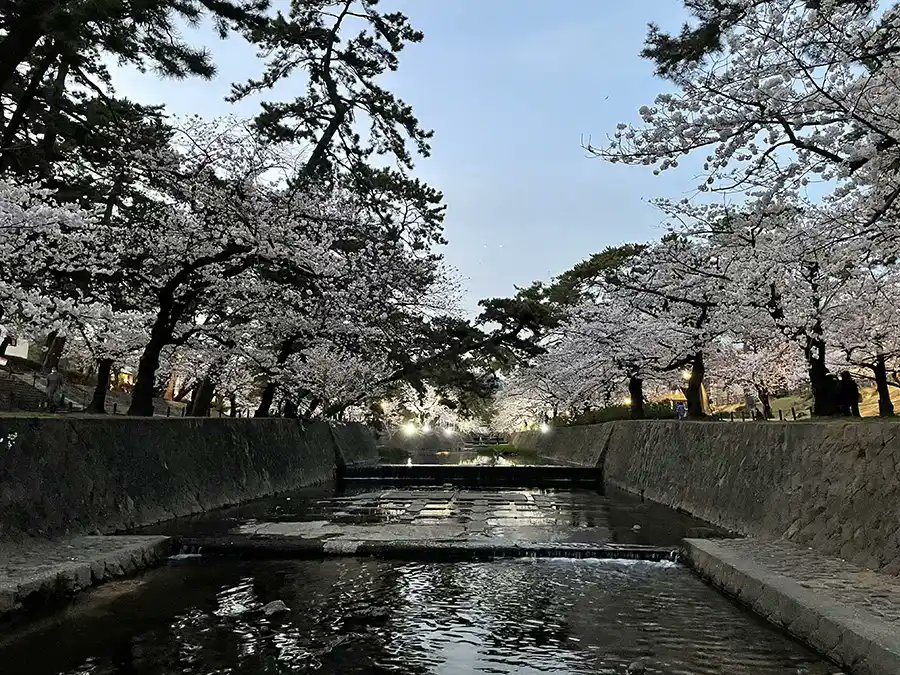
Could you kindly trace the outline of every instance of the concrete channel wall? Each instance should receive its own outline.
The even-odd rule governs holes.
[[[31,536],[49,537],[113,532],[233,504],[333,479],[336,467],[377,460],[372,436],[360,425],[351,424],[332,427],[323,423],[304,425],[299,420],[273,419],[38,418],[24,417],[0,417],[0,540]]]
[[[549,433],[525,432],[512,435],[512,444],[533,449],[546,458],[581,465],[602,466],[606,483],[645,495],[650,499],[679,509],[742,534],[787,540],[889,574],[900,574],[900,422],[866,420],[783,423],[678,422],[674,421],[613,422],[599,425],[554,429]]]

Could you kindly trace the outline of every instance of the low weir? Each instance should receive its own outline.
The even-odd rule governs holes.
[[[433,464],[378,464],[379,465],[345,467],[338,475],[338,480],[348,484],[382,483],[400,485],[450,485],[466,487],[603,487],[603,473],[601,467],[579,467],[548,465],[527,465],[509,466]]]

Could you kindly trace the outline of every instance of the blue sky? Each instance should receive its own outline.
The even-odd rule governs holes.
[[[636,110],[667,86],[653,76],[653,66],[638,56],[649,21],[674,29],[685,19],[680,2],[586,0],[382,0],[383,9],[401,8],[425,34],[425,41],[403,52],[401,67],[386,83],[412,105],[423,125],[435,130],[432,157],[418,162],[416,174],[443,191],[447,205],[445,258],[462,274],[467,291],[463,304],[471,312],[482,297],[512,294],[515,286],[550,277],[607,245],[658,237],[659,213],[647,202],[654,197],[689,195],[694,177],[686,171],[654,177],[648,168],[612,165],[587,157],[581,146],[582,138],[604,139],[619,121],[636,120]],[[161,80],[131,72],[116,73],[116,83],[121,92],[145,102],[164,102],[172,113],[211,116],[233,113],[251,115],[256,105],[248,103],[237,109],[223,101],[230,83],[259,73],[253,50],[232,39],[224,43],[202,29],[195,38],[210,47],[219,68],[219,77],[211,82]]]

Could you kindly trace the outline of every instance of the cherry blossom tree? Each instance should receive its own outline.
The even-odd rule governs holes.
[[[62,330],[85,311],[91,313],[94,303],[92,292],[93,281],[99,275],[108,273],[116,261],[106,252],[92,253],[99,245],[96,229],[98,215],[71,204],[61,204],[54,199],[51,191],[36,184],[22,183],[9,179],[0,179],[0,307],[0,317],[7,335],[16,334],[33,339],[39,334]],[[92,251],[88,258],[84,251]]]
[[[677,38],[652,28],[645,54],[657,61],[660,71],[679,88],[675,93],[660,94],[654,103],[640,108],[642,125],[621,124],[607,148],[594,148],[595,153],[610,160],[655,166],[657,171],[673,169],[685,155],[705,153],[702,190],[737,191],[776,184],[800,187],[820,180],[843,191],[856,191],[861,197],[857,217],[863,227],[874,228],[887,216],[895,215],[900,190],[900,128],[897,121],[897,71],[900,48],[900,5],[868,1],[810,3],[804,0],[730,0],[724,3],[691,2],[701,24],[695,31],[689,27]]]
[[[879,415],[884,416],[893,416],[894,408],[891,398],[888,374],[897,370],[900,356],[900,315],[898,311],[898,299],[900,295],[900,278],[896,265],[886,265],[883,261],[871,259],[860,265],[843,290],[847,305],[852,308],[843,321],[827,330],[827,340],[840,352],[840,360],[855,370],[869,373],[875,383],[879,399]]]

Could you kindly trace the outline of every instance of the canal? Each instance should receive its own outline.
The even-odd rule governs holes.
[[[480,673],[827,674],[839,669],[726,599],[677,562],[583,558],[578,553],[597,546],[673,547],[690,531],[710,531],[708,524],[629,494],[592,489],[482,488],[448,485],[422,487],[365,485],[338,490],[332,486],[303,490],[200,516],[163,523],[144,531],[175,535],[193,543],[166,565],[133,579],[109,583],[79,597],[68,607],[0,635],[0,672],[57,675],[276,673]],[[408,542],[411,549],[451,541],[457,550],[487,542],[527,547],[546,541],[570,547],[570,558],[518,556],[489,560],[386,559],[347,554],[346,545],[370,542]],[[324,541],[345,554],[302,559],[260,559],[280,556],[227,555],[227,544],[211,556],[203,541],[229,543],[263,542]]]

